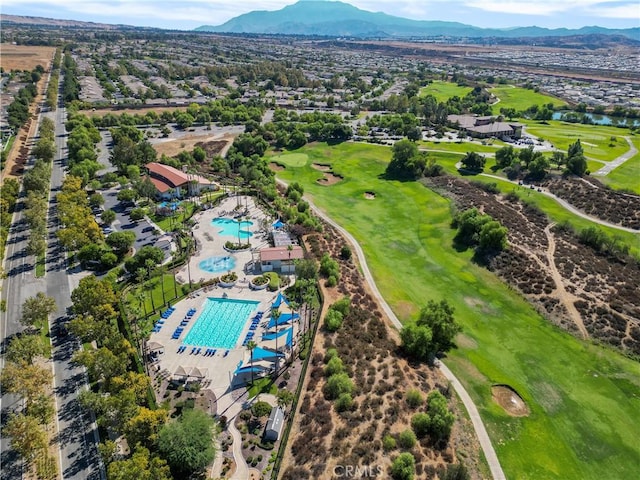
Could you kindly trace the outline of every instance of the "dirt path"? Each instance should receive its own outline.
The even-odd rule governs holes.
[[[555,248],[556,248],[555,239],[550,229],[556,224],[552,223],[545,227],[544,232],[547,238],[548,244],[548,248],[546,254],[551,275],[556,285],[557,297],[563,304],[567,310],[569,316],[583,336],[583,340],[589,338],[589,336],[581,317],[574,303],[576,299],[574,295],[567,292],[564,286],[562,276],[557,269],[554,258]]]
[[[467,391],[447,366],[442,361],[437,361],[437,365],[444,376],[448,379],[465,406],[470,418],[494,480],[506,480],[498,458],[478,410]],[[398,330],[402,330],[402,324],[380,293],[370,271],[363,251],[359,244],[353,236],[329,217],[312,202],[309,198],[305,198],[308,202],[313,212],[336,229],[353,245],[364,276],[376,301],[392,323]],[[288,184],[280,179],[275,180],[286,187]]]

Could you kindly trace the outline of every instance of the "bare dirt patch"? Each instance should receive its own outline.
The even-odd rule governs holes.
[[[153,147],[159,155],[166,155],[170,157],[176,156],[181,152],[187,150],[193,150],[196,146],[200,146],[206,151],[208,156],[220,154],[226,147],[232,143],[235,136],[231,134],[226,134],[221,137],[216,137],[208,134],[206,135],[191,135],[178,139],[174,139],[154,144]]]
[[[329,186],[333,185],[343,180],[343,177],[336,175],[332,173],[325,173],[325,175],[321,178],[317,180],[318,183],[322,185]]]
[[[32,71],[38,64],[47,70],[55,52],[55,47],[19,45],[6,44],[2,43],[0,47],[1,54],[0,63],[5,72],[13,70],[25,70]]]
[[[376,196],[375,192],[368,191],[364,193],[364,198],[368,200],[373,200],[377,197]]]
[[[274,171],[280,171],[285,170],[285,167],[275,162],[270,162],[269,164],[269,168]]]
[[[519,417],[529,415],[530,411],[527,405],[517,392],[507,385],[494,385],[492,388],[492,399],[501,406],[509,415]]]
[[[331,170],[331,166],[325,164],[313,163],[312,166],[315,169],[324,172],[330,172]]]

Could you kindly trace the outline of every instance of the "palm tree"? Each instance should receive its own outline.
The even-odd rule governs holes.
[[[288,273],[291,274],[291,253],[293,249],[293,245],[289,244],[288,246],[287,244],[288,258]]]
[[[250,351],[250,355],[251,375],[251,381],[252,387],[254,382],[253,361],[253,351],[257,346],[257,344],[252,340],[251,340],[247,343],[246,348]]]

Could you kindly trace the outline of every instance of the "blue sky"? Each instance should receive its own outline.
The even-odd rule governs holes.
[[[495,27],[499,28],[534,25],[551,28],[565,27],[574,28],[590,25],[597,25],[612,28],[640,27],[640,0],[614,0],[344,0],[362,9],[381,12],[414,19],[456,21],[482,27]],[[1,12],[7,14],[37,16],[65,19],[189,30],[204,24],[217,25],[223,23],[233,17],[254,10],[275,10],[296,2],[294,0],[33,0],[2,0]]]

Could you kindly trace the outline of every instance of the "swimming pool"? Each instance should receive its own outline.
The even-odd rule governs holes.
[[[235,268],[236,262],[234,256],[213,256],[215,257],[210,257],[199,262],[198,267],[202,270],[207,272],[212,273],[226,272]]]
[[[180,204],[180,202],[170,202],[164,201],[160,203],[157,205],[161,208],[168,208],[173,211],[175,211]]]
[[[202,307],[201,312],[184,339],[183,343],[190,346],[209,347],[225,349],[235,349],[239,337],[250,315],[258,306],[260,302],[254,301],[208,297]]]
[[[246,230],[254,224],[250,221],[237,221],[230,218],[219,217],[212,220],[212,225],[221,229],[217,232],[222,236],[233,236],[234,238],[247,239],[253,236],[253,232]]]

